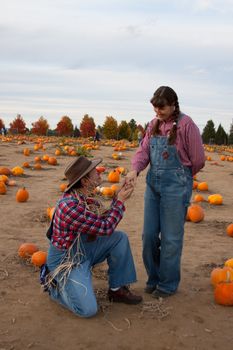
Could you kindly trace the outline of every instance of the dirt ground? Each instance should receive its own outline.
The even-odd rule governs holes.
[[[16,178],[17,187],[9,187],[6,195],[0,196],[0,320],[0,350],[27,349],[56,350],[65,349],[112,349],[127,350],[152,349],[167,350],[174,349],[197,350],[216,349],[233,350],[233,308],[216,305],[213,299],[213,290],[210,284],[210,273],[213,267],[220,265],[227,259],[233,257],[233,239],[227,236],[225,232],[226,226],[233,221],[233,162],[220,162],[218,153],[211,153],[212,161],[218,161],[223,166],[211,165],[210,161],[198,175],[198,181],[208,181],[209,190],[205,197],[212,193],[221,193],[225,203],[221,206],[211,206],[207,203],[202,204],[205,210],[205,220],[197,224],[187,222],[185,226],[185,236],[182,260],[182,279],[178,293],[167,300],[157,301],[150,296],[143,293],[146,277],[141,255],[142,246],[141,237],[143,218],[143,199],[146,170],[139,176],[134,194],[126,204],[126,213],[118,228],[128,233],[137,269],[138,282],[132,286],[133,290],[143,295],[144,301],[142,305],[132,306],[120,304],[110,304],[106,299],[107,282],[106,277],[106,265],[101,265],[95,270],[93,280],[100,306],[100,311],[96,317],[89,319],[82,319],[50,300],[48,294],[41,291],[38,278],[39,274],[37,269],[21,260],[17,255],[18,246],[24,242],[34,242],[43,250],[47,250],[48,244],[45,234],[48,223],[46,216],[46,207],[54,205],[61,194],[59,186],[63,178],[64,167],[73,159],[66,156],[58,156],[59,166],[43,165],[42,171],[26,169],[24,176]],[[0,167],[5,166],[10,168],[21,164],[26,160],[33,161],[35,153],[26,158],[22,152],[25,145],[0,142]],[[110,147],[102,146],[100,150],[92,151],[93,156],[103,156],[103,164],[110,166],[119,165],[130,169],[130,160],[135,150],[125,151],[123,160],[113,161],[110,156],[114,150]],[[16,203],[15,196],[17,189],[25,184],[31,196],[27,203]],[[54,154],[54,145],[49,144],[45,153]],[[33,149],[33,143],[26,146]]]

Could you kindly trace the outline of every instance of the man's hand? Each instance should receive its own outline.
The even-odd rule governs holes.
[[[134,186],[133,185],[129,183],[130,184],[125,183],[122,187],[118,193],[117,197],[120,201],[125,202],[131,195],[134,189]]]

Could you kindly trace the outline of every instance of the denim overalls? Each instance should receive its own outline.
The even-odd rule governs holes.
[[[55,277],[56,283],[56,287],[51,287],[49,290],[50,297],[79,316],[84,317],[89,317],[93,316],[97,313],[98,309],[97,303],[92,283],[92,278],[91,267],[107,259],[108,267],[109,287],[114,288],[130,284],[136,282],[136,272],[128,238],[128,237],[123,231],[115,231],[109,236],[97,236],[95,240],[90,241],[87,233],[80,236],[80,245],[75,244],[71,251],[71,256],[74,257],[78,249],[80,253],[81,261],[73,266],[69,274],[65,284],[59,282],[59,278]],[[66,258],[67,253],[67,249],[59,249],[50,243],[46,265],[51,273],[63,263]],[[52,222],[47,234],[48,238],[51,238],[52,228]],[[67,201],[64,197],[61,201]]]
[[[182,251],[184,228],[186,214],[192,192],[192,187],[193,181],[191,169],[182,165],[177,152],[175,145],[169,145],[167,136],[158,136],[150,138],[150,168],[147,174],[146,183],[144,214],[143,243],[143,260],[148,276],[147,286],[154,287],[166,293],[173,294],[177,290],[180,279],[180,263]]]

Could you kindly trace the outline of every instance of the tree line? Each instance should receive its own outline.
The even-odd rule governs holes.
[[[113,116],[106,116],[105,120],[102,126],[96,126],[93,118],[87,114],[85,114],[80,123],[80,127],[74,126],[69,116],[62,116],[55,129],[50,129],[50,127],[47,120],[42,116],[32,124],[32,126],[29,130],[22,116],[19,113],[14,120],[10,124],[8,131],[13,134],[33,134],[41,136],[45,135],[50,136],[95,137],[96,133],[98,132],[100,136],[109,139],[121,139],[136,140],[139,136],[144,134],[147,125],[142,126],[133,119],[128,122],[123,120],[119,124]],[[213,120],[209,120],[203,129],[202,136],[203,143],[208,144],[213,144],[224,145],[233,144],[233,122],[231,123],[229,135],[220,124],[216,131]],[[0,130],[5,129],[4,121],[0,118]]]
[[[110,139],[126,139],[131,141],[137,139],[139,133],[143,134],[145,130],[141,125],[136,123],[135,119],[131,119],[130,122],[122,121],[119,124],[114,117],[110,116],[106,116],[103,126],[96,126],[93,118],[87,114],[85,114],[81,121],[79,129],[76,125],[74,126],[69,116],[63,116],[57,124],[55,129],[50,129],[50,127],[47,120],[42,116],[36,121],[30,125],[33,125],[30,129],[27,127],[25,122],[22,116],[18,114],[15,119],[11,122],[9,127],[8,132],[12,134],[34,134],[40,136],[46,135],[47,136],[52,136],[87,137],[95,137],[96,133],[105,138]],[[4,127],[4,123],[2,119],[0,119],[0,130]]]

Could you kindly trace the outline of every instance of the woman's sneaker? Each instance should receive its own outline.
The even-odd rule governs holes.
[[[171,293],[167,293],[159,290],[157,289],[155,289],[152,293],[152,297],[156,298],[157,299],[162,298],[166,298],[172,295]]]
[[[129,287],[125,286],[121,287],[116,291],[112,291],[110,288],[108,291],[108,297],[110,301],[115,302],[121,302],[127,304],[140,304],[138,303],[142,302],[142,297],[134,294],[130,291]]]
[[[152,294],[156,289],[156,286],[151,286],[147,285],[144,289],[144,292],[148,294]]]

